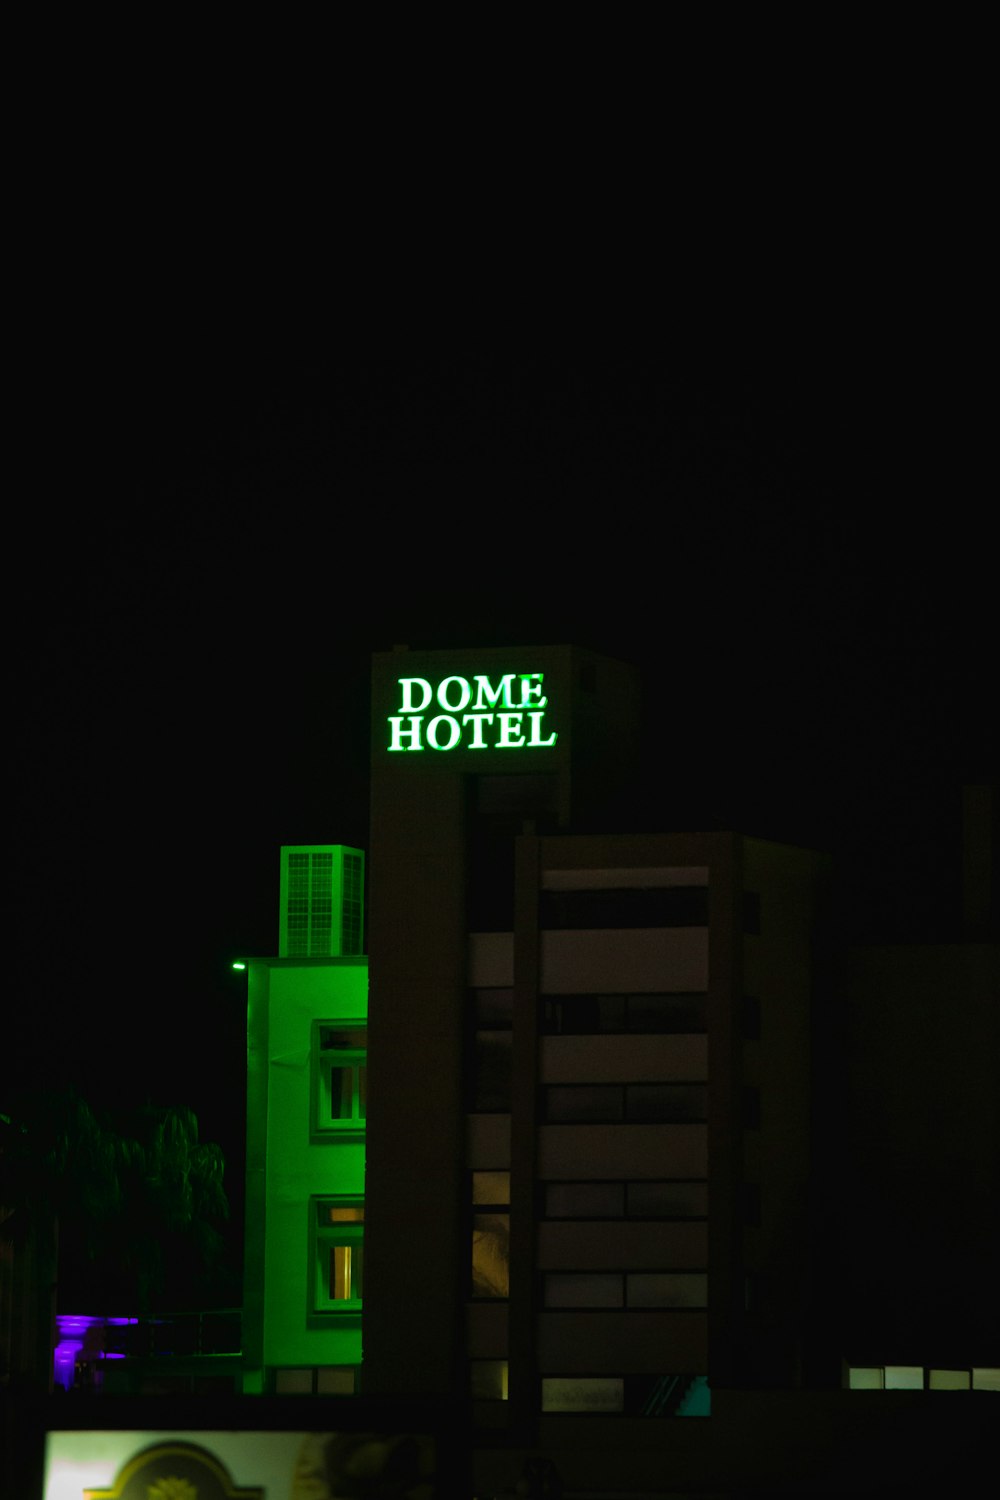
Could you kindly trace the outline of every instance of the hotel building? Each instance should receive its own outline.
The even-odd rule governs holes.
[[[733,833],[657,831],[635,780],[639,734],[638,682],[631,667],[573,647],[453,652],[391,651],[373,661],[368,959],[360,953],[360,852],[329,846],[283,850],[279,957],[250,963],[247,1282],[244,1316],[245,1391],[437,1398],[473,1431],[476,1493],[509,1492],[530,1459],[552,1463],[571,1493],[738,1493],[779,1483],[826,1494],[947,1475],[951,1452],[974,1452],[998,1374],[988,1181],[995,1154],[985,1076],[995,1025],[996,941],[979,897],[980,941],[947,951],[849,949],[830,918],[828,862],[812,851]],[[923,1159],[957,1185],[949,1200],[951,1240],[960,1247],[981,1231],[967,1287],[950,1271],[947,1329],[882,1295],[882,1317],[863,1295],[884,1255],[855,1214],[899,1197],[900,1155],[928,1144],[916,1090],[926,1047],[893,1041],[915,999],[931,1015],[935,974],[947,989],[951,1022],[934,1030],[943,1098],[956,1103],[967,1053],[973,1077],[957,1152],[941,1137]],[[868,1116],[880,1090],[899,1104],[890,1131],[871,1137]],[[968,1391],[967,1400],[928,1410],[914,1391]],[[925,1275],[918,1265],[897,1278],[901,1287]]]

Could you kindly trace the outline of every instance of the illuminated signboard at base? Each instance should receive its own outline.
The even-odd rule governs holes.
[[[424,677],[398,677],[400,693],[399,713],[388,715],[389,752],[401,752],[503,749],[552,749],[559,736],[545,721],[548,700],[543,691],[543,672],[510,673],[493,678],[483,674],[446,676],[436,683]]]
[[[264,1490],[258,1486],[248,1487],[234,1485],[227,1469],[207,1449],[187,1443],[167,1442],[153,1445],[126,1463],[110,1488],[83,1488],[83,1500],[264,1500]]]
[[[443,1417],[431,1431],[394,1422],[387,1427],[376,1418],[370,1405],[351,1420],[358,1398],[353,1398],[341,1408],[347,1420],[337,1431],[275,1430],[253,1426],[231,1430],[211,1429],[162,1433],[121,1429],[49,1431],[46,1440],[42,1500],[339,1500],[343,1497],[418,1497],[422,1500],[441,1500],[469,1492],[466,1454],[449,1452],[455,1442],[442,1447]],[[252,1423],[256,1397],[241,1408]],[[298,1416],[305,1415],[305,1402],[296,1406]]]

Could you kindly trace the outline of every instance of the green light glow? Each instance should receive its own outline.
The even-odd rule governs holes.
[[[359,956],[248,961],[248,1222],[244,1312],[245,1391],[254,1389],[255,1371],[358,1366],[361,1362],[361,1291],[365,1173],[365,1114],[364,1031],[368,1006],[367,960]],[[282,1064],[290,1056],[303,1059],[302,1067]]]
[[[409,714],[423,711],[429,704],[432,694],[431,684],[425,679],[419,678],[399,678],[399,683],[402,693],[402,713]],[[419,704],[414,704],[412,700],[412,689],[418,685],[424,692],[422,700]]]
[[[483,733],[486,723],[492,724],[494,715],[488,714],[475,713],[463,715],[463,726],[472,724],[473,739],[467,748],[474,750],[487,748]]]
[[[495,686],[487,675],[477,674],[471,679],[452,674],[442,679],[435,688],[431,681],[421,677],[397,678],[400,689],[400,713],[387,716],[390,732],[389,752],[422,751],[429,748],[443,753],[460,748],[471,750],[536,748],[552,748],[558,741],[558,732],[543,734],[543,721],[548,700],[543,691],[544,674],[540,672],[502,674]],[[425,721],[425,712],[434,699],[443,712]],[[515,702],[514,689],[515,677],[520,681],[520,702]],[[473,682],[475,686],[474,708],[463,713],[473,702]],[[493,730],[492,739],[486,739],[487,729]]]
[[[444,679],[439,686],[437,696],[439,704],[450,712],[459,712],[467,707],[471,698],[471,689],[467,680],[458,676],[451,676]],[[459,685],[459,701],[455,703],[448,702],[447,686],[454,683]]]
[[[478,688],[476,707],[478,711],[486,707],[496,707],[501,701],[506,708],[512,708],[511,695],[511,686],[514,674],[507,674],[501,678],[498,686],[494,691],[487,676],[478,674],[475,678]]]
[[[555,731],[546,739],[541,739],[541,724],[544,714],[538,711],[529,712],[528,717],[532,722],[531,737],[528,742],[530,746],[545,748],[552,746],[556,743],[558,736]]]
[[[246,963],[242,961],[233,961],[231,966],[233,970],[242,971],[246,969]]]
[[[438,750],[452,750],[461,738],[461,729],[456,719],[449,715],[441,715],[431,719],[427,727],[427,739],[432,748]],[[440,743],[438,725],[448,725],[448,738],[446,743]]]
[[[520,728],[523,716],[518,713],[502,713],[497,716],[500,724],[500,737],[498,741],[499,748],[518,748],[524,744],[524,737]]]
[[[520,674],[522,683],[521,708],[530,708],[533,699],[535,708],[544,709],[547,704],[547,698],[542,695],[543,673],[530,673],[528,674]]]

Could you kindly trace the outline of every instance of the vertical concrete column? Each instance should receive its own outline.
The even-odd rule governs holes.
[[[515,860],[514,967],[513,1030],[509,1340],[509,1407],[511,1440],[525,1446],[534,1442],[538,1419],[538,1376],[535,1359],[535,1340],[536,1168],[540,942],[538,919],[540,839],[530,835],[517,839]]]
[[[369,1084],[368,1098],[362,1387],[365,1391],[389,1394],[465,1394],[461,1290],[468,1277],[468,1246],[463,1242],[464,1118],[461,1099],[463,1012],[465,997],[465,791],[462,777],[451,773],[407,776],[380,767],[373,770],[370,903]]]
[[[729,833],[709,835],[708,1117],[709,1303],[708,1314],[709,1374],[714,1385],[736,1384],[737,1333],[742,1327],[743,1301],[740,1272],[738,1199],[742,1176],[741,1081],[739,1067],[739,1035],[735,1012],[742,984],[740,965],[742,878],[739,839]]]

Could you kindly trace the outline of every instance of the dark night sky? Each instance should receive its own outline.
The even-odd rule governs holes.
[[[956,847],[959,786],[996,769],[989,719],[996,688],[994,588],[978,461],[985,404],[971,375],[914,342],[725,369],[637,358],[317,364],[200,351],[102,366],[74,388],[42,465],[43,482],[13,561],[15,739],[15,982],[7,991],[3,1095],[26,1083],[74,1081],[90,1099],[190,1104],[238,1172],[242,1145],[245,984],[228,969],[233,954],[274,951],[280,842],[367,842],[368,656],[397,642],[426,646],[572,641],[637,661],[643,671],[650,737],[656,736],[665,816],[829,847],[853,874],[856,921],[897,913],[885,891],[895,883],[928,919],[955,895],[942,870]],[[936,889],[912,874],[921,858],[936,870]]]

